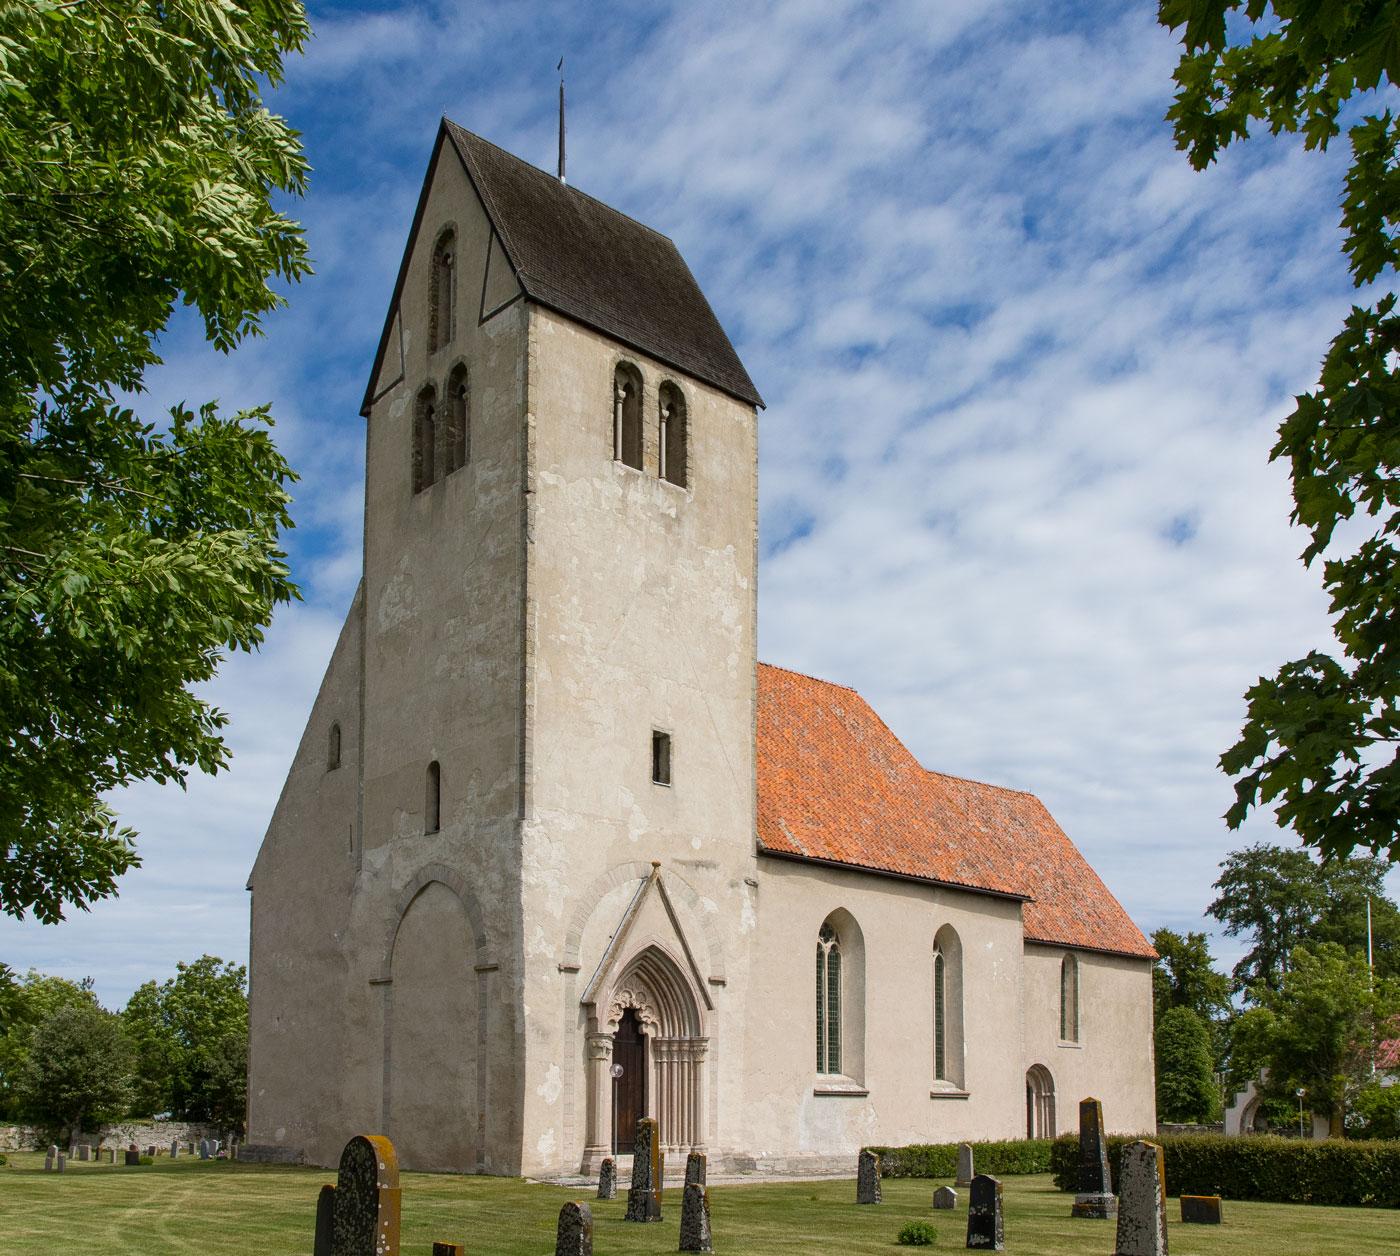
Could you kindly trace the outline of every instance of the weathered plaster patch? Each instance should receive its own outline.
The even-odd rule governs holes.
[[[557,1064],[552,1063],[549,1067],[545,1080],[537,1089],[536,1093],[544,1099],[547,1105],[552,1105],[556,1103],[563,1089],[563,1080],[561,1071]]]
[[[378,616],[380,632],[387,632],[416,617],[418,612],[417,598],[412,574],[408,567],[408,559],[406,555],[400,562],[398,571],[385,587],[379,601]]]
[[[541,1159],[548,1161],[554,1157],[556,1142],[553,1128],[551,1127],[542,1134],[537,1143],[537,1151]]]
[[[388,417],[392,419],[397,419],[402,417],[406,410],[408,405],[408,397],[404,395],[396,398],[391,402],[388,411]]]

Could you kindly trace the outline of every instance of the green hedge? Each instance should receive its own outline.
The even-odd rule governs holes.
[[[1167,1195],[1219,1195],[1225,1198],[1326,1205],[1400,1207],[1400,1141],[1298,1140],[1265,1135],[1237,1137],[1186,1135],[1142,1135],[1163,1147]],[[1077,1189],[1078,1137],[1067,1134],[1055,1140],[1050,1154],[1056,1187],[1069,1193]],[[1132,1137],[1108,1136],[1108,1157],[1115,1187],[1119,1180],[1121,1149]]]
[[[975,1172],[996,1175],[1011,1175],[1045,1173],[1051,1171],[1051,1142],[1047,1139],[972,1142]],[[956,1177],[958,1144],[927,1144],[898,1147],[870,1146],[869,1150],[879,1155],[881,1176],[899,1178],[952,1178]]]

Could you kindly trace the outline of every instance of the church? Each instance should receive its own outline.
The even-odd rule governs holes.
[[[926,770],[854,690],[757,661],[758,392],[672,241],[444,119],[435,142],[362,406],[367,428],[363,574],[251,874],[249,1157],[333,1165],[352,1134],[387,1134],[407,1169],[541,1176],[595,1172],[604,1156],[630,1153],[637,1120],[654,1116],[670,1163],[702,1149],[716,1171],[762,1174],[851,1170],[860,1146],[1047,1136],[1076,1128],[1078,1100],[1094,1095],[1114,1131],[1155,1129],[1150,945],[1035,796]]]

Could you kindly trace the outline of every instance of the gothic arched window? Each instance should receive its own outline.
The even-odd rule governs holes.
[[[469,458],[470,436],[469,394],[467,373],[465,365],[458,365],[449,377],[445,408],[446,420],[442,434],[443,457],[443,474],[447,475],[465,465]]]
[[[435,394],[431,386],[419,393],[414,422],[413,449],[413,492],[418,493],[431,486],[436,480],[437,407]]]
[[[947,1019],[946,960],[941,950],[935,947],[933,954],[934,1052],[934,1079],[944,1079],[947,1075],[947,1052],[946,1047]]]
[[[1069,954],[1062,958],[1060,968],[1060,1040],[1067,1042],[1079,1042],[1079,982],[1078,963],[1075,955]]]
[[[963,956],[960,938],[951,925],[945,925],[936,932],[933,949],[933,1059],[934,1079],[948,1088],[961,1088],[964,1083]]]
[[[642,379],[636,369],[626,364],[621,364],[615,369],[614,386],[614,459],[638,470],[643,467],[643,442],[641,410]]]
[[[440,236],[434,250],[430,291],[431,309],[429,329],[429,351],[439,349],[451,343],[454,333],[456,273],[455,236],[449,227]]]
[[[440,767],[438,761],[432,761],[428,766],[426,776],[425,801],[425,818],[424,831],[429,834],[438,832],[440,828],[441,808],[441,790]]]
[[[668,381],[662,385],[659,394],[659,465],[661,478],[683,487],[687,485],[687,415],[684,397],[679,387]]]
[[[816,955],[816,1030],[817,1072],[821,1074],[839,1074],[841,1070],[841,950],[838,936],[830,924],[826,922],[819,932]]]

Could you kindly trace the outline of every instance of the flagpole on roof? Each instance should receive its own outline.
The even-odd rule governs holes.
[[[565,100],[564,79],[562,71],[563,59],[561,56],[557,68],[560,74],[559,95],[558,162],[558,178],[561,183],[566,183],[565,170]]]

